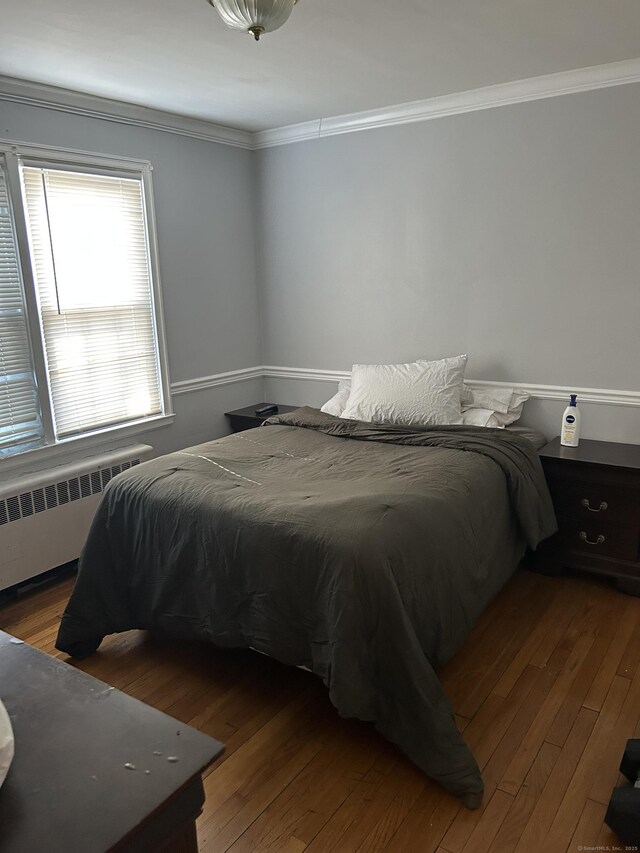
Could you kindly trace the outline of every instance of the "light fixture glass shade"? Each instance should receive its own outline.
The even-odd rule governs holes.
[[[232,29],[250,33],[258,40],[261,34],[275,30],[283,25],[288,19],[297,0],[207,0],[215,7],[225,24]]]

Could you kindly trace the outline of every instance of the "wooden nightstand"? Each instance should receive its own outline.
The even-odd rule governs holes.
[[[229,420],[233,432],[237,432],[258,427],[269,417],[275,414],[280,414],[290,412],[296,410],[298,406],[281,405],[277,404],[278,410],[267,415],[259,416],[255,414],[255,409],[265,406],[268,403],[255,403],[254,405],[224,413]]]
[[[640,446],[582,439],[577,448],[562,447],[558,436],[539,451],[558,520],[559,532],[544,543],[536,553],[536,568],[547,573],[556,573],[564,567],[580,569],[614,578],[620,590],[640,596]]]

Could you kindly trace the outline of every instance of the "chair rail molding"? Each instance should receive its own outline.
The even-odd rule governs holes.
[[[182,394],[205,390],[219,386],[251,379],[269,378],[305,381],[318,381],[335,383],[350,376],[350,371],[346,370],[303,368],[285,366],[261,365],[172,383],[171,388],[172,394]],[[466,384],[476,388],[488,387],[516,387],[529,393],[533,399],[565,401],[571,393],[576,393],[581,403],[589,403],[620,406],[640,407],[640,391],[591,388],[563,385],[534,384],[527,382],[466,379]]]
[[[174,381],[171,385],[171,391],[172,395],[180,395],[209,389],[220,386],[252,379],[263,379],[263,367],[257,366],[230,371],[186,380]]]

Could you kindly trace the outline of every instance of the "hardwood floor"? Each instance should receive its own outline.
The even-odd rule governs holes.
[[[519,571],[486,612],[467,643],[441,675],[466,738],[482,768],[486,790],[483,809],[471,812],[427,778],[367,724],[339,719],[320,681],[310,674],[286,667],[253,652],[220,650],[201,644],[170,641],[134,631],[106,639],[98,653],[78,665],[84,670],[223,741],[227,752],[205,777],[206,805],[197,827],[201,851],[311,853],[382,851],[417,853],[510,853],[577,851],[581,847],[613,848],[618,842],[602,821],[627,737],[640,736],[640,603],[591,578],[550,578]],[[65,658],[53,649],[58,623],[72,583],[68,578],[0,609],[0,627],[51,654]]]

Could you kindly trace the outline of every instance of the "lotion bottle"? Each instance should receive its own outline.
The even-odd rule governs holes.
[[[576,404],[577,394],[571,394],[569,406],[565,410],[562,417],[561,438],[561,445],[571,447],[577,447],[579,443],[580,421],[580,412]]]

